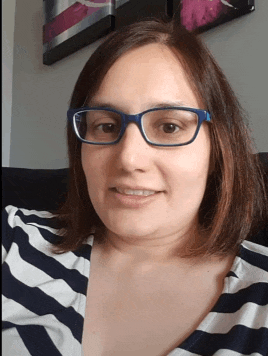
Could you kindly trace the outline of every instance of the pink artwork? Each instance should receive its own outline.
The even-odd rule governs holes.
[[[223,11],[224,6],[221,0],[183,0],[182,3],[181,16],[181,20],[184,27],[191,31],[198,27],[203,26],[216,20],[221,12]]]
[[[254,10],[254,0],[180,0],[180,20],[182,25],[190,31],[193,31],[199,29],[207,29],[224,22],[226,22],[234,18]]]
[[[109,5],[110,0],[101,0],[89,1],[83,0],[81,1],[77,1],[72,5],[58,15],[54,17],[52,21],[44,25],[43,30],[43,43],[47,43],[54,39],[57,36],[80,22],[87,17],[91,16],[92,14],[96,12],[104,6]]]
[[[78,1],[74,0],[43,0],[45,23],[43,27],[43,63],[49,65],[73,53],[88,44],[104,36],[112,30],[114,21],[113,19],[114,15],[115,0],[82,0]]]

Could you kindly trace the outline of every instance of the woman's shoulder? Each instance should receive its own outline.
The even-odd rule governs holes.
[[[55,225],[54,216],[50,212],[24,209],[8,205],[2,212],[3,220],[3,241],[2,290],[3,328],[5,339],[6,355],[15,354],[12,350],[22,346],[22,352],[15,353],[22,355],[27,354],[28,346],[32,356],[42,353],[40,347],[45,340],[52,353],[58,348],[57,354],[67,355],[73,344],[80,346],[78,342],[82,328],[82,318],[90,266],[89,258],[90,252],[82,254],[67,252],[63,254],[54,254],[51,250],[53,238],[57,238],[58,231]],[[59,342],[59,338],[49,331],[57,329],[64,342]],[[74,355],[78,352],[70,352]],[[27,349],[23,345],[27,345]]]
[[[40,225],[41,226],[53,227],[53,225],[49,222],[52,222],[54,215],[48,211],[31,210],[29,209],[21,208],[10,205],[7,205],[2,211],[2,220],[4,221],[6,220],[8,224],[11,228],[15,228],[17,226],[22,226],[23,222],[25,224],[35,224],[36,226]]]
[[[261,255],[266,256],[268,259],[268,247],[265,245],[260,244],[252,241],[244,240],[241,245],[242,249],[244,252],[248,252],[250,255],[250,252]],[[267,234],[267,238],[268,240],[268,236]]]
[[[56,261],[61,261],[66,267],[70,267],[69,265],[75,264],[75,261],[80,258],[90,261],[90,255],[93,242],[93,237],[91,234],[84,245],[84,249],[80,251],[68,252],[61,254],[55,254],[53,247],[62,239],[59,221],[55,215],[48,211],[38,210],[32,210],[9,205],[2,210],[2,264],[8,260],[11,263],[16,264],[16,261],[22,259],[31,259],[31,255],[35,263],[42,261],[46,258],[52,259]]]
[[[20,249],[21,251],[27,249],[27,246],[31,246],[32,248],[40,251],[48,248],[55,239],[58,238],[56,225],[53,214],[47,211],[30,210],[9,205],[2,210],[2,262],[4,261],[6,256],[11,249],[13,247]]]
[[[13,220],[15,216],[19,216],[26,221],[29,220],[38,220],[38,218],[45,219],[50,219],[54,217],[54,215],[48,211],[44,211],[31,209],[32,210],[18,207],[12,205],[8,205],[2,210],[2,214],[8,216],[9,220]]]
[[[258,244],[254,242],[245,240],[241,243],[239,253],[234,263],[232,270],[237,276],[240,280],[241,279],[249,281],[250,280],[255,283],[262,282],[268,283],[268,247]]]

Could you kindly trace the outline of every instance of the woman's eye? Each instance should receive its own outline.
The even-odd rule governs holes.
[[[98,129],[104,132],[104,133],[108,133],[115,132],[116,130],[116,125],[111,123],[107,123],[105,124],[101,124],[97,126],[97,130]]]
[[[164,132],[167,133],[172,133],[177,132],[181,129],[176,125],[171,123],[165,123],[167,124],[163,124],[162,127]]]

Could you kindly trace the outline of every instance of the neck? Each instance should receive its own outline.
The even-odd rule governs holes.
[[[179,263],[183,266],[191,266],[200,263],[200,257],[192,258],[185,258],[183,255],[189,246],[193,244],[197,245],[201,244],[204,238],[198,231],[197,229],[191,229],[193,230],[178,234],[162,236],[157,238],[143,237],[144,238],[132,237],[124,237],[116,235],[110,231],[106,231],[101,248],[101,249],[107,260],[112,260],[116,263],[120,260],[121,262],[131,266],[138,265],[160,265],[172,263]]]

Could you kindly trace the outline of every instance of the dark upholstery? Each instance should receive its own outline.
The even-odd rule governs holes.
[[[2,167],[2,208],[8,205],[13,205],[22,208],[41,210],[47,210],[51,211],[56,210],[65,199],[68,186],[68,168],[58,169],[30,169],[18,168]],[[268,246],[268,225],[267,228],[259,232],[258,235],[254,236],[251,240],[260,244]],[[268,182],[268,153],[259,153],[260,158],[265,168],[267,179]]]
[[[13,205],[22,208],[41,210],[55,210],[65,200],[68,184],[68,169],[28,169],[20,168],[2,167],[2,208],[8,205]]]

